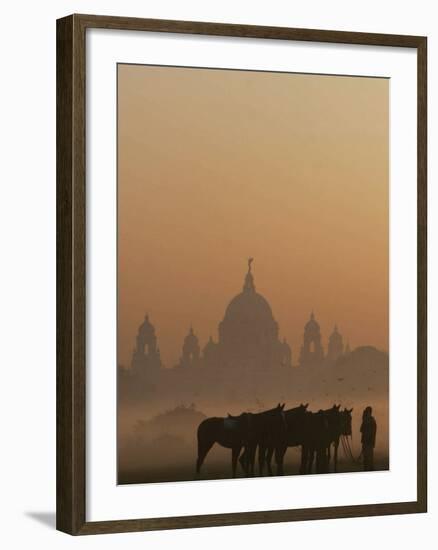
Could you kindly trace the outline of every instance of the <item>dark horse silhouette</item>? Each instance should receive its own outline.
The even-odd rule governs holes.
[[[263,476],[265,458],[267,449],[271,447],[277,447],[277,443],[284,440],[286,431],[286,425],[283,411],[285,404],[279,404],[274,408],[269,410],[251,414],[251,433],[242,455],[239,460],[243,469],[247,475],[254,475],[256,450],[259,449],[258,457],[259,463],[259,474]]]
[[[215,443],[232,450],[232,474],[235,478],[237,461],[243,446],[247,445],[251,432],[250,424],[252,415],[248,413],[243,413],[238,416],[228,416],[227,418],[217,417],[208,418],[202,421],[198,428],[197,434],[198,446],[198,455],[196,465],[196,473],[199,475],[201,467],[209,451]]]
[[[316,457],[316,473],[324,473],[328,471],[327,450],[329,443],[329,424],[326,412],[328,411],[320,410],[317,412],[307,412],[304,418],[302,429],[302,446],[300,472],[302,474],[307,474],[312,473],[314,461]]]
[[[275,451],[275,456],[277,468],[277,475],[283,475],[283,471],[284,457],[288,447],[293,447],[301,445],[303,441],[304,425],[304,416],[307,411],[308,404],[301,404],[297,407],[288,410],[283,412],[286,427],[286,431],[280,432],[280,438],[267,448],[265,460],[268,472],[271,476],[273,474],[271,464],[274,453]]]
[[[331,456],[331,446],[334,445],[334,471],[337,472],[338,458],[338,449],[340,437],[351,435],[352,431],[352,409],[340,411],[340,405],[333,405],[331,409],[321,410],[317,413],[308,413],[305,418],[305,422],[303,428],[303,433],[302,456],[300,473],[305,474],[312,473],[313,469],[313,464],[316,457],[316,473],[328,473],[329,471]]]
[[[331,449],[332,443],[334,449],[333,458],[334,472],[338,472],[338,449],[341,435],[347,437],[352,435],[352,414],[353,408],[349,409],[345,408],[340,412],[340,406],[330,409],[327,413],[329,437],[328,435],[329,442],[327,452],[328,468],[330,467],[331,453]]]

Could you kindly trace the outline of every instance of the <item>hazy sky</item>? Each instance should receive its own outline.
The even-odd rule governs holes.
[[[257,72],[119,65],[118,74],[118,276],[119,303],[118,332],[119,363],[128,367],[138,327],[147,311],[155,327],[164,365],[173,367],[181,353],[182,342],[192,322],[202,348],[210,335],[217,338],[217,327],[231,298],[241,291],[249,257],[254,257],[253,271],[256,288],[269,301],[283,337],[292,345],[293,362],[297,363],[304,325],[313,309],[321,326],[324,348],[335,323],[352,346],[367,344],[388,350],[388,305],[389,81],[384,79],[268,73]]]

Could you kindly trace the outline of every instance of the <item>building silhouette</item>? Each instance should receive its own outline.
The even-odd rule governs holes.
[[[157,373],[161,367],[160,353],[157,344],[157,339],[154,327],[149,320],[148,314],[146,315],[144,321],[139,327],[136,339],[136,344],[132,358],[132,364],[133,373],[140,375],[143,375],[151,373]]]
[[[331,361],[335,361],[344,354],[344,350],[343,339],[341,335],[338,331],[337,325],[336,324],[332,333],[329,338],[328,347],[327,358]]]
[[[285,340],[279,341],[279,327],[273,316],[271,308],[267,300],[256,290],[251,266],[253,260],[251,257],[248,261],[248,270],[245,276],[242,291],[232,299],[226,308],[224,318],[220,323],[218,329],[219,338],[217,344],[211,340],[204,355],[204,362],[206,367],[218,367],[225,370],[237,369],[265,370],[278,366],[291,367],[291,349]]]
[[[313,311],[312,312],[309,320],[306,324],[304,328],[303,343],[300,354],[300,366],[306,367],[318,365],[322,363],[324,359],[324,353],[321,341],[320,327],[315,318]]]
[[[241,292],[231,299],[218,326],[218,338],[216,342],[211,335],[201,352],[200,342],[192,326],[183,341],[181,357],[176,367],[180,367],[178,371],[193,372],[202,368],[205,372],[230,374],[240,372],[268,373],[280,369],[288,369],[292,367],[292,351],[285,338],[279,340],[279,327],[273,315],[271,307],[266,298],[256,291],[252,267],[253,259],[249,258],[247,271],[245,275]],[[329,338],[326,357],[323,349],[320,327],[312,310],[310,318],[304,326],[303,343],[301,347],[298,366],[303,368],[314,367],[335,362],[349,351],[348,342],[344,351],[343,339],[336,325]],[[149,375],[156,378],[160,373],[167,376],[173,369],[162,368],[155,330],[147,315],[138,330],[131,366],[133,374]]]
[[[188,335],[185,337],[183,345],[182,354],[180,361],[180,366],[188,368],[193,367],[198,367],[200,363],[200,348],[198,339],[193,330],[193,328],[191,325]]]

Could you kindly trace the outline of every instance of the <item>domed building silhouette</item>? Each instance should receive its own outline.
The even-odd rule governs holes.
[[[344,354],[344,348],[342,335],[338,332],[338,328],[336,324],[332,333],[329,338],[327,355],[327,359],[331,361],[335,361]]]
[[[291,366],[291,350],[286,341],[280,342],[278,325],[273,316],[271,308],[267,300],[256,291],[252,269],[253,258],[249,258],[248,263],[248,270],[245,276],[242,292],[233,298],[226,309],[224,317],[218,328],[219,338],[216,344],[211,338],[204,351],[204,359],[206,366],[216,366],[225,370],[230,369],[239,369],[264,370],[278,366]]]
[[[315,318],[313,311],[312,312],[309,320],[304,327],[304,336],[300,354],[300,366],[314,366],[322,363],[324,359],[324,353],[321,341],[320,327]]]
[[[136,345],[133,352],[132,363],[133,373],[141,375],[157,372],[161,369],[161,362],[160,353],[157,344],[157,339],[154,326],[150,322],[148,315],[146,315],[144,321],[139,327],[136,339]]]
[[[193,328],[191,325],[188,335],[185,337],[183,346],[182,355],[180,362],[180,366],[187,367],[195,367],[199,366],[200,360],[200,348],[198,339],[193,330]]]
[[[284,338],[282,343],[281,344],[282,348],[282,352],[281,357],[282,357],[282,361],[281,365],[284,366],[288,367],[292,366],[292,354],[291,349],[287,342],[285,338]]]
[[[323,349],[320,326],[313,312],[305,325],[299,360],[295,366],[304,367],[304,371],[292,367],[292,351],[286,340],[279,338],[279,328],[267,299],[256,290],[252,266],[254,261],[250,257],[241,290],[226,306],[223,319],[218,325],[218,339],[212,337],[202,346],[192,325],[184,338],[180,357],[171,368],[164,368],[161,361],[155,330],[147,314],[138,330],[130,369],[119,368],[121,383],[128,393],[139,395],[143,392],[148,395],[159,395],[161,391],[191,399],[208,396],[215,399],[222,399],[225,394],[231,400],[251,398],[269,391],[279,395],[284,390],[302,382],[305,368],[324,367],[334,368],[350,355],[348,343],[344,348],[344,341],[336,325],[329,338],[326,356]]]

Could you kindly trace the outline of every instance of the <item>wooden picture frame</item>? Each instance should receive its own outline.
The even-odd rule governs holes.
[[[426,272],[427,176],[427,41],[426,37],[211,23],[84,15],[71,15],[57,21],[57,529],[73,535],[278,522],[425,512],[427,508],[427,384],[426,361],[427,338],[426,329],[427,316],[426,301],[427,276]],[[86,58],[85,33],[91,28],[236,37],[398,47],[416,49],[418,66],[417,80],[418,162],[417,187],[418,241],[418,268],[417,423],[417,500],[408,502],[236,513],[91,522],[86,521],[86,307],[86,163],[85,130],[86,123],[85,90]]]

